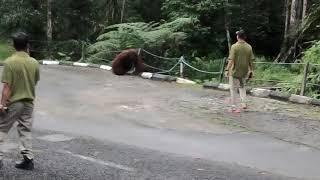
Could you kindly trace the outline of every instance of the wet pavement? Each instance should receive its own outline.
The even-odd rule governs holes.
[[[79,179],[220,179],[291,179],[295,178],[310,179],[320,179],[320,174],[318,166],[320,158],[320,115],[319,108],[308,106],[291,104],[268,99],[250,98],[250,111],[239,114],[229,114],[226,102],[227,93],[223,92],[203,89],[197,86],[185,86],[163,82],[150,81],[132,76],[114,76],[109,72],[97,69],[56,66],[42,66],[42,75],[38,90],[38,96],[35,113],[35,145],[38,169],[34,172],[25,174],[8,167],[15,158],[17,153],[9,153],[4,174],[16,174],[18,178],[27,177],[37,179],[44,175],[55,178],[66,179],[74,178]],[[14,143],[9,143],[8,147],[14,147]]]

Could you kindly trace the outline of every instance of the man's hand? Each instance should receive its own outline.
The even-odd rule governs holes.
[[[224,74],[226,76],[224,77],[229,77],[230,75],[230,73],[227,69]]]
[[[248,75],[248,79],[251,79],[255,76],[254,75],[253,71],[249,71]]]
[[[5,106],[1,104],[0,105],[0,113],[5,113],[8,108]]]

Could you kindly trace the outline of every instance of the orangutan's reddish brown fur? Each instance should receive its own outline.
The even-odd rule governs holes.
[[[145,67],[144,68],[144,63],[142,58],[139,54],[138,56],[138,51],[135,49],[130,49],[122,51],[120,54],[117,55],[113,61],[112,66],[113,73],[117,75],[124,75],[134,67],[135,69],[135,70],[134,74],[138,74],[144,71]]]

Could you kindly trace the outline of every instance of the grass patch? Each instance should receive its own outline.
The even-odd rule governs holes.
[[[11,55],[14,51],[10,44],[6,41],[2,40],[0,40],[0,61],[3,61]]]

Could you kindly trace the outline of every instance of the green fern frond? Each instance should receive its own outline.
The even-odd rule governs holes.
[[[191,18],[179,18],[171,22],[162,24],[153,22],[147,23],[140,22],[136,23],[126,23],[118,24],[106,27],[106,32],[102,34],[97,38],[97,42],[89,47],[89,53],[93,54],[93,55],[97,54],[101,55],[101,52],[106,52],[111,51],[116,49],[121,50],[129,48],[161,49],[165,45],[170,48],[174,48],[183,44],[187,38],[187,34],[183,31],[191,30],[196,21]]]

